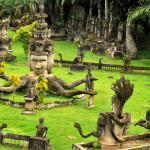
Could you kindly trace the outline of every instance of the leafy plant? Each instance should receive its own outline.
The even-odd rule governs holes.
[[[32,24],[24,26],[23,28],[23,26],[21,27],[17,30],[15,36],[14,34],[13,40],[14,42],[19,41],[21,41],[23,44],[24,51],[27,56],[28,50],[28,45],[27,47],[28,41],[31,37],[31,30],[35,28],[34,26],[36,23],[36,21],[34,22]]]
[[[17,87],[21,81],[17,75],[15,74],[13,73],[15,72],[13,72],[10,77],[9,80],[10,82],[11,80],[12,85]]]
[[[38,78],[38,81],[35,88],[36,88],[39,93],[38,101],[40,102],[44,102],[44,98],[46,94],[46,92],[48,88],[47,83],[47,79],[42,78],[45,76],[41,74],[40,74]]]
[[[97,139],[99,140],[94,141],[93,145],[95,150],[100,149],[101,144],[100,143],[100,138]]]
[[[6,65],[4,61],[2,61],[0,65],[0,73],[3,73],[5,71],[6,67]]]

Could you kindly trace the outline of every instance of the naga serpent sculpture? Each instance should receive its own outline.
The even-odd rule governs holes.
[[[112,112],[103,112],[99,115],[97,123],[97,130],[95,131],[93,131],[85,135],[86,134],[83,134],[81,127],[79,123],[74,123],[74,127],[77,128],[80,134],[83,138],[86,138],[92,135],[100,139],[101,144],[105,144],[107,145],[111,144],[114,145],[117,143],[123,142],[123,138],[120,136],[125,135],[126,135],[127,132],[131,121],[130,113],[123,113],[123,108],[125,103],[131,96],[133,92],[133,88],[134,88],[133,84],[130,84],[130,81],[125,79],[122,75],[119,80],[117,80],[115,84],[113,83],[111,87],[111,88],[115,93],[112,97]]]

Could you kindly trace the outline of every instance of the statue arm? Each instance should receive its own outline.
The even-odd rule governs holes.
[[[9,86],[11,87],[0,87],[0,92],[4,93],[9,94],[16,90],[18,88],[14,86]]]
[[[10,94],[8,93],[12,93],[14,91],[19,90],[25,88],[28,82],[28,78],[25,77],[27,76],[21,78],[21,80],[20,85],[19,83],[18,87],[12,85],[9,87],[0,87],[0,92]]]
[[[3,80],[9,81],[9,78],[11,78],[4,73],[0,73],[0,78],[5,79]]]
[[[85,135],[86,134],[83,134],[81,127],[79,123],[74,123],[74,127],[77,128],[80,134],[83,138],[87,138],[92,135],[96,137],[98,137],[98,135],[96,131],[92,131]]]
[[[97,122],[97,129],[95,132],[94,130],[85,135],[86,134],[83,134],[81,127],[79,123],[74,123],[74,127],[76,127],[79,131],[80,135],[84,138],[87,138],[92,135],[98,138],[101,137],[103,131],[105,127],[106,121],[106,119],[101,115],[100,115]]]

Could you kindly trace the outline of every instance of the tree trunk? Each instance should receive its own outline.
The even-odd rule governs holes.
[[[108,0],[105,0],[105,25],[106,23],[105,27],[105,31],[104,38],[107,39],[108,37]]]
[[[137,58],[137,49],[136,45],[132,36],[132,32],[131,25],[128,25],[126,28],[126,37],[125,41],[126,55],[128,57],[135,59]]]
[[[117,41],[122,42],[123,38],[123,34],[124,24],[123,22],[119,22],[118,30],[118,34]]]

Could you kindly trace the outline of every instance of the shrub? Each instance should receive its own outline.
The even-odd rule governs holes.
[[[28,44],[27,46],[28,42],[28,41],[31,37],[31,30],[34,29],[34,24],[35,26],[36,21],[32,23],[32,24],[24,26],[23,28],[23,26],[19,28],[16,32],[16,33],[13,38],[13,40],[14,42],[19,41],[21,41],[23,44],[24,51],[27,56],[28,50]]]

